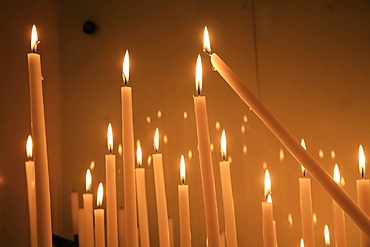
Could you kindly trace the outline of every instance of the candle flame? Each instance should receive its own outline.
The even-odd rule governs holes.
[[[122,76],[124,85],[127,86],[129,81],[129,67],[130,69],[129,54],[127,49],[126,51],[123,62]]]
[[[268,199],[268,195],[272,194],[271,193],[271,182],[270,175],[268,169],[266,169],[265,173],[264,194],[265,198]]]
[[[111,123],[108,124],[107,137],[108,149],[109,153],[112,153],[113,149],[113,136],[112,127]]]
[[[267,202],[272,203],[272,197],[271,193],[269,194],[268,194],[267,198]]]
[[[327,225],[325,225],[324,228],[324,232],[325,242],[326,246],[330,246],[330,236],[329,229]]]
[[[359,170],[362,178],[366,177],[365,176],[366,168],[366,159],[364,153],[364,151],[362,145],[360,145],[359,148]]]
[[[185,182],[186,175],[185,164],[184,157],[185,156],[181,155],[180,164],[180,179],[183,185]]]
[[[34,24],[32,28],[31,41],[31,49],[33,53],[36,53],[37,49],[37,47],[40,42],[38,39],[38,37],[36,27]]]
[[[200,55],[198,54],[196,65],[196,74],[195,83],[197,94],[200,95],[202,90],[202,63]]]
[[[27,139],[26,145],[26,149],[27,157],[30,159],[32,159],[33,144],[31,135],[29,135]]]
[[[335,164],[334,169],[334,174],[333,178],[334,176],[334,181],[338,184],[340,184],[341,179],[340,177],[340,173],[339,169],[338,164]]]
[[[225,130],[222,131],[221,142],[221,155],[223,160],[227,159],[226,158],[227,153],[226,150],[226,137]]]
[[[301,238],[300,243],[300,247],[304,247],[304,242],[303,238]]]
[[[87,169],[86,174],[86,192],[90,192],[92,184],[92,179],[90,169]]]
[[[211,53],[211,49],[209,36],[207,27],[205,27],[204,30],[204,41],[203,50],[206,54],[210,55]]]
[[[301,164],[301,170],[304,178],[305,176],[306,178],[307,172],[307,171],[305,167]],[[301,140],[301,146],[306,150],[307,150],[305,142],[303,138]]]
[[[154,139],[154,147],[155,153],[157,153],[159,149],[159,132],[158,127],[155,132]]]
[[[97,195],[97,207],[100,208],[102,204],[103,200],[103,192],[104,194],[103,188],[103,184],[101,183],[99,183]]]
[[[142,151],[140,143],[138,143],[137,146],[137,153],[136,155],[137,159],[137,163],[138,167],[141,167],[142,165]]]

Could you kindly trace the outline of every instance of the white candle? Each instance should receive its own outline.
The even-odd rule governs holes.
[[[148,220],[147,205],[146,192],[145,173],[145,169],[141,167],[142,163],[142,152],[141,147],[139,144],[137,147],[137,160],[138,168],[136,168],[136,181],[138,210],[139,226],[140,246],[143,247],[149,247],[150,245],[149,232]]]
[[[31,247],[37,247],[38,245],[37,235],[38,237],[37,230],[37,211],[36,202],[35,179],[35,167],[34,162],[32,159],[32,140],[31,136],[28,136],[26,147],[27,156],[29,160],[25,162],[26,176],[27,187],[28,201],[29,217],[30,237]]]
[[[95,228],[95,247],[105,247],[105,233],[104,214],[104,209],[101,208],[102,203],[103,199],[103,187],[102,183],[100,183],[98,188],[97,199],[97,206],[98,208],[94,210]]]
[[[125,247],[125,212],[123,208],[121,207],[118,212],[118,216],[119,232],[119,246],[121,247]]]
[[[357,191],[357,199],[359,207],[368,215],[370,215],[370,188],[369,179],[365,179],[366,167],[364,151],[362,145],[360,145],[359,148],[359,170],[361,175],[361,179],[357,179],[356,181]],[[370,246],[370,238],[368,234],[366,237],[366,232],[362,231],[360,234],[360,245],[361,247],[366,246]],[[370,232],[370,227],[369,229],[368,227],[367,232]]]
[[[83,208],[79,208],[78,215],[78,222],[79,220],[78,227],[78,246],[81,247],[85,247],[86,245],[85,238],[85,215],[84,210]]]
[[[94,240],[93,219],[93,195],[90,193],[92,181],[90,169],[87,169],[86,176],[86,193],[83,194],[84,219],[85,231],[84,230],[85,238],[85,246],[88,247],[94,247]]]
[[[214,176],[210,145],[206,100],[205,96],[201,96],[202,84],[202,68],[200,55],[198,55],[196,70],[196,88],[198,95],[193,97],[194,103],[196,121],[197,133],[199,152],[199,156],[201,175],[203,194],[203,198],[205,214],[206,228],[206,234],[209,246],[216,247],[220,246],[219,226],[218,213]]]
[[[266,200],[267,201],[262,202],[262,216],[263,234],[263,238],[264,246],[267,247],[275,247],[275,241],[273,223],[273,207],[271,195],[271,182],[269,172],[266,168],[265,175],[265,180],[264,193]]]
[[[180,164],[180,177],[181,183],[178,187],[178,193],[179,211],[179,215],[180,237],[180,246],[183,247],[191,247],[191,235],[190,218],[189,201],[188,188],[189,190],[188,185],[185,184],[185,179],[186,175],[185,170],[185,164],[184,157],[185,156],[181,155]]]
[[[32,29],[31,48],[33,53],[28,53],[28,66],[29,76],[30,96],[31,118],[31,122],[32,134],[34,138],[34,154],[36,164],[35,169],[35,174],[37,182],[37,191],[36,196],[37,206],[38,244],[39,247],[52,247],[52,228],[51,217],[50,194],[48,163],[46,137],[44,107],[43,96],[41,64],[40,55],[36,53],[37,46],[38,42],[39,44],[35,24]]]
[[[76,235],[78,234],[78,221],[79,215],[78,217],[79,205],[79,196],[78,192],[73,191],[71,194],[71,212],[72,220],[73,234]]]
[[[370,219],[356,204],[343,189],[336,184],[331,177],[311,155],[301,147],[294,137],[280,122],[258,99],[245,85],[241,80],[224,62],[217,54],[211,52],[210,45],[205,46],[205,50],[210,57],[213,68],[222,76],[245,103],[249,106],[271,131],[299,162],[299,163],[304,164],[311,174],[317,181],[331,196],[341,207],[354,222],[370,237]],[[209,42],[208,32],[206,32],[208,40]]]
[[[221,146],[221,150],[222,160],[219,164],[220,168],[221,183],[222,191],[222,195],[224,210],[225,225],[226,239],[227,246],[237,246],[237,239],[236,228],[235,217],[234,204],[232,188],[231,180],[230,167],[230,162],[226,158],[227,153],[226,152],[226,137],[225,130],[222,131]]]
[[[167,203],[165,186],[164,177],[163,167],[162,154],[158,153],[159,145],[159,132],[157,127],[155,134],[154,141],[155,150],[155,154],[152,155],[153,159],[153,164],[154,176],[156,196],[158,221],[159,237],[160,247],[170,247],[170,238],[169,233],[168,218]]]
[[[124,167],[123,171],[124,177],[124,200],[126,216],[125,218],[126,232],[125,236],[126,240],[126,246],[137,247],[138,243],[137,217],[136,198],[135,175],[134,143],[133,119],[132,104],[132,88],[127,86],[129,81],[129,55],[127,50],[126,52],[123,64],[123,71],[122,75],[124,84],[124,87],[121,87],[121,96],[122,118],[122,133],[123,149]]]
[[[116,173],[116,156],[112,154],[113,148],[113,135],[112,126],[109,122],[107,134],[108,144],[108,150],[109,154],[105,156],[105,166],[106,188],[106,203],[107,225],[107,245],[110,247],[118,247],[118,235],[117,208]]]
[[[301,165],[302,173],[304,178],[299,178],[300,203],[301,215],[302,229],[302,233],[303,237],[306,247],[316,246],[315,245],[314,231],[313,222],[312,204],[311,185],[311,181],[308,177],[306,179],[307,171],[303,165]],[[306,145],[303,138],[301,141],[301,145],[306,151]]]
[[[324,235],[325,245],[326,247],[330,247],[330,236],[329,229],[327,225],[325,225],[324,228]]]
[[[336,247],[346,247],[347,245],[346,235],[345,220],[345,216],[343,211],[335,201],[333,199],[333,205],[334,231]],[[340,174],[339,169],[337,164],[335,164],[334,171],[334,180],[339,186],[340,184]]]

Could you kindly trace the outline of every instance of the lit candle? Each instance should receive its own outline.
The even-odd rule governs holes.
[[[170,245],[169,227],[168,222],[168,218],[167,203],[165,187],[163,167],[162,154],[158,153],[159,145],[159,133],[158,128],[155,130],[154,143],[155,154],[152,155],[153,159],[153,165],[156,196],[158,221],[159,237],[160,247],[169,247]]]
[[[303,173],[303,178],[299,178],[300,203],[301,215],[302,229],[302,233],[305,244],[307,247],[315,246],[314,230],[313,223],[312,203],[311,186],[311,179],[306,177],[307,171],[303,165],[301,165],[302,175]],[[306,145],[304,139],[301,139],[301,145],[306,151]]]
[[[103,199],[103,186],[101,182],[98,187],[97,198],[97,209],[94,210],[95,230],[95,247],[105,247],[105,233],[104,214],[104,209],[101,208]]]
[[[136,198],[135,176],[134,139],[133,123],[132,100],[132,88],[128,86],[129,78],[129,54],[127,50],[123,62],[123,69],[122,74],[124,86],[121,89],[122,124],[122,130],[123,152],[124,164],[123,162],[124,186],[124,198],[126,217],[125,215],[126,246],[137,247],[138,243],[137,217]]]
[[[86,176],[86,193],[83,194],[83,198],[84,216],[84,222],[85,228],[84,232],[85,236],[85,246],[88,247],[94,247],[94,240],[93,219],[93,196],[90,192],[92,184],[92,181],[90,169],[87,169]]]
[[[273,207],[271,193],[271,183],[269,171],[266,168],[265,175],[265,180],[264,193],[266,200],[265,202],[262,202],[262,216],[263,232],[263,236],[264,246],[267,247],[275,247],[275,241],[273,223]]]
[[[29,160],[25,162],[26,175],[27,187],[28,201],[29,217],[30,237],[31,247],[36,247],[38,246],[37,239],[37,211],[36,202],[35,179],[35,169],[34,162],[32,159],[32,140],[31,136],[28,136],[26,147],[26,150],[27,156]]]
[[[78,215],[78,246],[80,247],[84,247],[86,246],[85,241],[86,240],[85,233],[85,215],[84,210],[83,208],[79,208]]]
[[[361,175],[361,179],[357,179],[356,181],[357,191],[357,199],[359,207],[368,215],[370,215],[370,192],[369,179],[365,179],[366,167],[366,161],[363,148],[361,144],[359,147],[359,170]],[[360,233],[360,246],[370,246],[370,239],[368,234],[366,237],[366,233],[365,231],[364,231]],[[370,232],[370,227],[369,229],[368,227],[367,232]]]
[[[185,172],[185,164],[184,157],[185,156],[181,155],[180,164],[180,177],[181,183],[178,187],[178,192],[179,210],[179,214],[180,236],[180,246],[183,247],[190,247],[191,245],[191,236],[190,217],[189,204],[188,185],[185,184],[186,173]]]
[[[325,225],[324,228],[324,235],[325,245],[326,247],[330,247],[330,236],[329,229],[327,225]]]
[[[205,28],[205,39],[208,43],[205,42],[204,50],[210,57],[213,68],[219,73],[238,95],[255,113],[264,123],[297,160],[301,164],[305,165],[314,179],[323,187],[357,225],[361,229],[370,237],[370,219],[356,204],[343,189],[336,184],[331,177],[311,155],[301,147],[294,137],[280,122],[245,85],[245,84],[225,63],[217,54],[211,52],[209,41],[208,32]]]
[[[138,168],[136,168],[136,188],[137,196],[138,210],[140,241],[140,246],[143,247],[149,247],[150,245],[149,233],[148,220],[147,206],[146,191],[145,173],[145,169],[141,167],[142,165],[142,150],[140,144],[138,144],[137,149],[137,156],[136,154],[137,160]]]
[[[222,189],[222,194],[224,210],[225,225],[226,239],[227,246],[237,246],[237,239],[236,228],[235,217],[234,204],[232,188],[231,180],[230,167],[230,162],[226,158],[227,155],[226,150],[226,137],[225,130],[222,131],[221,146],[221,152],[222,160],[219,164],[220,168],[221,183]]]
[[[73,190],[72,194],[71,192],[71,212],[72,220],[73,234],[76,235],[78,234],[78,219],[79,201],[79,196],[78,192],[77,192]]]
[[[343,211],[335,201],[333,199],[333,205],[334,231],[336,247],[346,247],[347,245],[346,235],[345,220],[345,216]],[[339,168],[337,164],[335,164],[334,171],[334,180],[339,186],[340,184],[340,180],[341,180]]]
[[[105,155],[105,165],[106,187],[106,197],[107,231],[107,245],[110,247],[118,247],[118,237],[117,206],[117,202],[116,179],[116,156],[112,154],[113,148],[113,135],[112,126],[109,122],[107,136],[108,150],[109,154]]]
[[[214,178],[213,166],[210,147],[210,142],[206,101],[205,96],[201,96],[202,86],[202,67],[200,55],[198,55],[196,69],[196,81],[195,79],[197,95],[193,97],[194,103],[196,122],[200,165],[204,207],[205,212],[206,230],[206,234],[209,246],[220,246],[218,211]]]
[[[37,192],[36,197],[37,211],[38,243],[38,247],[52,247],[52,228],[51,217],[50,194],[48,163],[46,137],[44,109],[42,82],[41,61],[40,55],[36,53],[37,47],[39,43],[38,37],[35,25],[34,24],[32,29],[31,48],[32,52],[28,54],[28,66],[29,76],[30,96],[31,122],[32,134],[34,138],[34,143],[35,163],[37,164],[35,167],[35,175],[37,182]]]

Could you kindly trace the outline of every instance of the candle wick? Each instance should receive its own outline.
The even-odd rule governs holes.
[[[199,85],[198,84],[197,91],[198,96],[201,95],[201,90]]]
[[[304,179],[306,177],[308,172],[306,171],[308,170],[304,169],[303,174]]]
[[[125,74],[123,72],[122,75],[124,86],[128,86],[128,80]]]
[[[36,53],[37,51],[37,47],[40,43],[40,41],[36,41],[38,42],[35,42],[35,44],[32,50],[33,53]]]
[[[221,151],[221,156],[223,161],[227,160],[226,159],[226,155],[224,151],[223,150],[219,150]]]
[[[212,55],[211,51],[209,51],[205,49],[203,49],[203,51],[206,55],[211,56]]]
[[[183,186],[185,183],[185,179],[183,178],[181,180]]]
[[[362,180],[365,176],[365,170],[362,166],[361,170],[361,174]]]

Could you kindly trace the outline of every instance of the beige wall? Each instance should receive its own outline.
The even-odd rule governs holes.
[[[24,166],[25,155],[24,146],[30,127],[26,55],[29,50],[29,31],[32,24],[37,23],[42,43],[39,50],[42,56],[52,192],[53,229],[58,234],[71,239],[70,194],[73,189],[83,194],[85,172],[92,160],[97,164],[93,173],[94,193],[99,182],[104,180],[104,155],[106,151],[106,129],[108,122],[112,122],[115,139],[115,151],[120,141],[120,108],[121,66],[125,50],[129,48],[131,63],[130,84],[133,88],[135,140],[140,139],[145,158],[153,152],[152,143],[155,128],[159,127],[162,135],[168,135],[168,143],[161,142],[160,150],[164,157],[169,216],[174,219],[176,246],[179,242],[177,190],[180,155],[192,149],[193,159],[186,158],[187,177],[190,190],[190,206],[193,246],[205,246],[205,229],[193,105],[195,62],[197,54],[201,53],[203,26],[208,25],[213,50],[221,56],[298,139],[304,137],[309,150],[331,174],[336,161],[346,181],[345,190],[356,201],[355,180],[359,177],[357,163],[357,149],[360,142],[369,156],[370,140],[368,128],[370,106],[368,98],[370,73],[369,68],[370,4],[359,0],[314,2],[300,1],[255,1],[256,37],[253,31],[252,5],[250,1],[185,1],[109,1],[59,1],[59,3],[38,1],[33,4],[1,3],[1,20],[8,34],[3,34],[0,42],[3,49],[0,61],[1,124],[0,183],[1,203],[0,246],[26,246],[28,241],[28,219]],[[218,166],[220,130],[215,129],[217,120],[227,132],[229,154],[232,158],[232,172],[239,246],[262,246],[261,205],[263,198],[263,162],[267,163],[273,182],[274,216],[277,222],[278,241],[280,246],[297,246],[301,236],[298,191],[300,167],[285,149],[285,161],[279,162],[280,143],[216,73],[212,71],[207,57],[202,53],[204,77],[203,93],[207,96],[211,141],[214,145],[213,158],[221,229],[224,230],[223,210]],[[330,196],[313,180],[313,206],[318,218],[315,228],[317,246],[323,246],[323,225],[328,224],[333,231],[332,205]],[[146,167],[149,216],[152,246],[158,245],[155,199],[152,168],[144,161]],[[358,245],[358,228],[347,218],[347,239],[351,246]],[[85,20],[94,20],[98,26],[98,32],[92,35],[85,35],[80,28]],[[119,206],[123,204],[123,188],[119,187]],[[122,185],[122,168],[119,166],[118,181]],[[288,225],[288,213],[293,215],[293,226]],[[318,149],[324,150],[324,158],[319,160]],[[331,149],[337,153],[335,160],[330,159]],[[248,154],[243,154],[242,145],[248,146]],[[162,111],[162,118],[157,118],[157,110]],[[188,113],[188,120],[183,119],[184,110]],[[243,115],[248,116],[248,122],[244,124]],[[147,116],[151,117],[151,124],[146,123]],[[243,124],[247,132],[240,132]],[[118,164],[123,165],[119,157]]]

